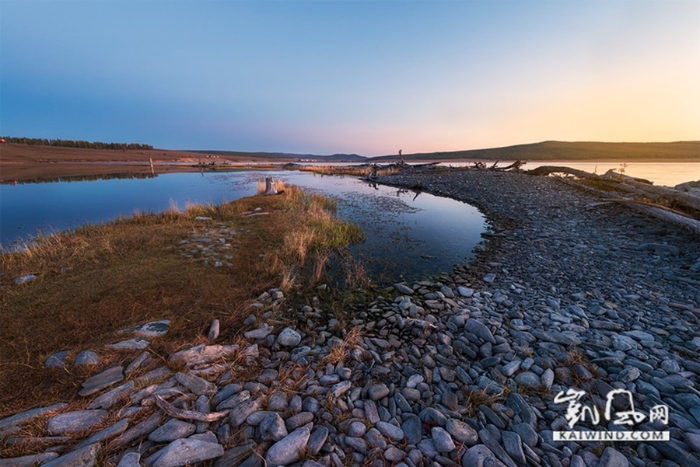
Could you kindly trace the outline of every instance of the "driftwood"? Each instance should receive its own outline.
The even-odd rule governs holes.
[[[552,173],[564,173],[588,180],[594,180],[615,191],[603,191],[586,184],[576,183],[563,177],[562,181],[578,188],[592,193],[602,198],[604,202],[624,204],[635,210],[667,222],[685,228],[700,236],[700,220],[680,211],[646,201],[647,200],[657,200],[670,201],[673,205],[689,212],[700,213],[700,198],[684,192],[664,187],[656,187],[643,181],[633,180],[629,177],[624,178],[605,176],[605,177],[566,167],[542,166],[525,173],[532,175],[548,175]],[[641,199],[628,198],[631,195]]]
[[[690,217],[684,213],[662,206],[651,203],[636,200],[624,199],[614,199],[608,198],[606,201],[631,205],[639,211],[650,215],[666,222],[680,226],[692,231],[700,236],[700,221]]]
[[[226,416],[231,412],[228,410],[211,413],[204,413],[195,411],[179,409],[175,407],[171,404],[165,401],[162,397],[157,395],[155,398],[157,406],[161,408],[165,413],[175,418],[180,419],[191,420],[209,423],[218,421]]]
[[[700,197],[694,196],[688,192],[678,190],[671,188],[660,186],[654,186],[650,181],[643,179],[615,173],[612,170],[601,176],[583,171],[567,167],[555,166],[542,166],[524,173],[542,176],[557,173],[572,175],[578,178],[597,181],[609,185],[617,191],[628,193],[641,198],[645,198],[654,200],[661,199],[671,201],[676,207],[683,208],[688,208],[692,211],[700,212]]]
[[[505,171],[518,170],[524,165],[528,162],[525,161],[517,160],[516,161],[509,165],[504,167],[497,167],[498,162],[497,160],[489,170],[501,171]]]
[[[621,173],[615,171],[615,169],[610,169],[605,173],[601,177],[606,179],[615,180],[626,183],[634,182],[641,183],[647,185],[653,185],[653,182],[642,178],[634,177]]]
[[[598,175],[589,173],[584,171],[563,166],[541,166],[534,169],[524,172],[529,175],[542,176],[546,176],[552,174],[561,173],[574,176],[578,178],[591,179],[597,179],[601,178]]]
[[[700,198],[689,193],[666,187],[649,185],[633,180],[623,182],[632,187],[638,192],[644,195],[648,198],[653,199],[661,198],[673,201],[676,205],[688,207],[700,212]]]

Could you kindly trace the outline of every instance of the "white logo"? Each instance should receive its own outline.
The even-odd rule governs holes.
[[[670,432],[646,431],[616,431],[612,432],[602,431],[555,431],[553,440],[560,441],[574,440],[579,441],[634,441],[638,440],[651,441],[670,440]],[[615,389],[607,393],[604,416],[605,420],[619,426],[633,426],[645,420],[648,416],[635,409],[634,400],[631,391],[620,389]],[[565,392],[561,391],[553,398],[556,404],[569,403],[565,416],[568,422],[568,426],[573,430],[576,424],[583,421],[589,421],[592,426],[600,423],[600,416],[597,407],[585,405],[580,400],[587,392],[574,389],[570,389]],[[656,405],[649,412],[649,423],[658,420],[667,425],[669,417],[669,408],[665,405]],[[624,401],[625,410],[613,411],[613,401]]]

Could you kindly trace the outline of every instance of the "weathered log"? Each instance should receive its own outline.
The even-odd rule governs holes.
[[[688,192],[679,191],[675,189],[662,186],[658,186],[648,185],[631,180],[624,182],[626,183],[647,197],[652,199],[660,197],[673,201],[678,205],[688,207],[700,212],[700,197],[694,195]]]
[[[527,162],[526,161],[516,160],[515,162],[507,166],[503,167],[496,167],[495,163],[490,169],[491,170],[500,171],[519,170],[521,166],[526,164]]]
[[[653,182],[648,180],[623,174],[624,173],[615,172],[615,169],[610,169],[604,174],[600,177],[604,178],[627,183],[628,182],[635,182],[642,183],[648,185],[653,185]]]
[[[660,186],[655,186],[649,181],[644,179],[632,177],[622,174],[617,174],[609,171],[602,176],[567,167],[557,166],[542,166],[524,173],[531,175],[544,176],[551,174],[560,173],[572,175],[579,178],[596,181],[608,184],[617,191],[628,193],[641,198],[658,199],[663,199],[673,202],[676,207],[683,208],[691,212],[695,211],[700,213],[700,197],[694,195],[690,192],[681,191],[671,188]]]
[[[683,213],[663,206],[636,200],[624,199],[612,199],[608,198],[606,201],[631,205],[635,207],[638,211],[643,212],[662,220],[685,228],[694,232],[700,235],[700,221],[690,217]]]
[[[656,218],[660,219],[665,222],[682,227],[700,235],[700,221],[688,216],[683,213],[658,205],[633,199],[621,197],[622,195],[612,192],[606,192],[588,185],[579,183],[561,177],[561,182],[587,192],[602,199],[602,202],[592,203],[587,206],[592,208],[610,203],[615,203],[624,204],[637,211]]]
[[[551,174],[562,173],[575,176],[575,177],[587,179],[601,179],[598,175],[589,173],[584,171],[563,166],[541,166],[534,169],[523,172],[529,175],[542,176],[546,176]]]

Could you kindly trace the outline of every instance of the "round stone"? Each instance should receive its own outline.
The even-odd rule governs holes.
[[[432,438],[436,448],[440,452],[450,452],[455,449],[455,445],[450,435],[447,431],[440,427],[432,427],[431,432]]]
[[[53,354],[49,356],[46,360],[44,364],[47,368],[60,367],[65,366],[66,360],[71,351],[65,349],[64,351],[60,351]]]
[[[89,350],[83,350],[78,354],[74,360],[74,366],[87,365],[93,365],[98,363],[99,359],[98,355],[94,352]]]
[[[525,371],[518,374],[515,378],[515,382],[520,385],[530,388],[537,388],[541,384],[540,377],[534,373],[530,371]]]
[[[362,422],[356,421],[357,422],[352,422],[348,428],[348,436],[353,437],[360,437],[364,436],[367,430],[366,426]]]
[[[374,401],[379,400],[389,395],[390,392],[388,387],[384,383],[380,383],[373,386],[369,388],[368,393],[369,397]]]
[[[399,462],[405,458],[405,453],[401,450],[393,446],[389,446],[385,452],[384,451],[384,456],[386,460],[393,462]]]
[[[284,347],[294,347],[298,345],[301,341],[301,335],[296,331],[288,327],[283,330],[279,335],[277,339],[278,344]]]
[[[637,367],[628,366],[621,371],[618,376],[619,377],[619,381],[624,382],[631,382],[637,380],[641,376],[641,372]]]

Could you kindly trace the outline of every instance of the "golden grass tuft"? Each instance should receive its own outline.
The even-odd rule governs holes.
[[[502,391],[496,394],[489,394],[486,389],[472,390],[462,390],[466,400],[465,405],[471,418],[477,416],[478,408],[482,405],[487,405],[489,406],[496,402],[504,400],[510,395],[511,389],[506,386]]]
[[[346,359],[350,350],[357,346],[362,338],[362,333],[359,327],[353,327],[346,335],[341,343],[332,347],[330,353],[321,360],[321,366],[330,363],[334,365],[340,362],[344,362]]]

